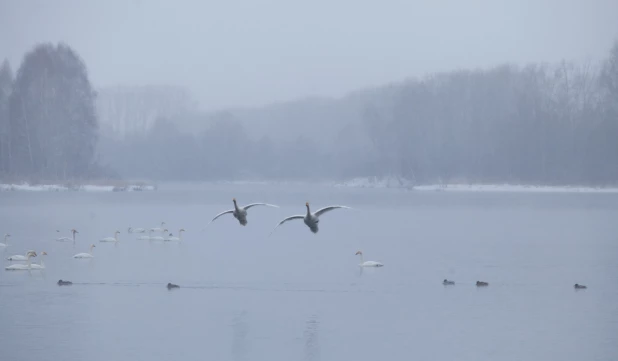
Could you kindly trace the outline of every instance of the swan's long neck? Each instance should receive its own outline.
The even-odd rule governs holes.
[[[310,208],[308,204],[306,204],[307,212],[307,216],[310,216],[311,215],[310,210]]]
[[[27,258],[27,263],[29,268],[31,268],[31,259],[32,255],[28,255]]]
[[[361,260],[360,263],[363,264],[364,264],[364,258],[363,253],[359,253],[360,259]]]
[[[8,240],[9,236],[7,235],[5,235],[4,238],[4,242],[7,246],[8,244]]]
[[[44,257],[46,256],[42,255],[41,258],[41,264],[40,262],[41,267],[44,267]]]
[[[89,250],[90,250],[91,255],[93,253],[93,249],[94,247],[95,246],[91,245]]]
[[[234,199],[233,201],[235,210],[236,211],[238,212],[239,210],[237,203],[238,202]]]
[[[72,231],[72,237],[74,243],[75,241],[76,237],[75,234],[77,233],[73,232]]]
[[[179,240],[182,240],[182,234],[183,230],[179,230]]]
[[[114,238],[117,242],[118,238],[117,239],[118,235],[117,231],[114,235]]]

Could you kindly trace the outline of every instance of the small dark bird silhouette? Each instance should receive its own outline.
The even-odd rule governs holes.
[[[66,285],[72,285],[72,282],[70,281],[64,281],[60,279],[57,283],[59,286]]]
[[[177,288],[179,288],[179,286],[175,284],[169,283],[168,282],[167,287],[168,289]]]
[[[446,285],[454,285],[455,283],[454,281],[450,281],[446,279],[444,279],[443,284]]]
[[[480,287],[482,286],[486,286],[490,285],[486,282],[478,281],[476,282],[476,286]]]
[[[575,289],[586,289],[587,287],[588,286],[577,284],[577,282],[574,286]]]

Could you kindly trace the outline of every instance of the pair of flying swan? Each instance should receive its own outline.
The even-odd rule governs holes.
[[[313,213],[310,210],[308,201],[306,204],[307,211],[305,215],[294,215],[286,218],[279,222],[271,232],[271,235],[277,227],[288,221],[298,219],[302,219],[313,233],[317,233],[319,229],[318,230],[319,217],[323,214],[334,209],[343,208],[349,209],[351,207],[335,205],[322,208]],[[239,221],[240,225],[245,226],[247,223],[247,210],[252,207],[260,205],[263,206],[267,206],[279,208],[279,206],[265,203],[255,203],[249,204],[243,207],[239,207],[235,198],[233,199],[234,209],[224,211],[214,217],[209,224],[221,216],[227,214],[231,214]]]

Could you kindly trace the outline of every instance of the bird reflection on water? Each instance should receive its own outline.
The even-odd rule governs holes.
[[[232,324],[233,337],[232,346],[232,350],[231,350],[234,360],[240,361],[243,360],[247,360],[248,346],[247,336],[248,332],[247,315],[248,314],[246,310],[244,310],[234,317]]]
[[[305,342],[304,353],[304,360],[311,361],[315,361],[320,360],[320,349],[318,337],[318,331],[319,321],[317,315],[311,315],[305,324],[304,338]]]

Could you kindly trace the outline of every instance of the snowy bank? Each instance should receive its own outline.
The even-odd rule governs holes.
[[[414,184],[411,181],[404,178],[395,176],[391,176],[379,177],[374,176],[372,177],[364,177],[354,178],[348,181],[343,182],[335,184],[335,187],[369,188],[395,188],[412,189]]]
[[[595,187],[573,186],[543,186],[525,185],[503,184],[446,184],[424,185],[413,185],[412,181],[403,178],[391,176],[385,177],[377,177],[355,178],[345,182],[335,184],[336,187],[369,188],[386,188],[403,189],[419,191],[439,191],[462,192],[555,192],[570,193],[574,192],[591,193],[618,193],[618,188],[606,187],[607,188]]]
[[[412,189],[419,191],[440,191],[463,192],[542,192],[547,193],[551,192],[558,193],[575,193],[579,192],[584,193],[618,193],[618,188],[601,188],[578,186],[543,186],[523,185],[501,184],[449,184],[447,185],[422,185],[416,186]]]
[[[0,184],[0,191],[52,191],[52,192],[69,191],[104,192],[133,191],[153,191],[157,189],[157,186],[147,185],[124,185],[120,186],[106,185],[56,185],[52,184],[46,185],[31,185],[27,183],[21,184]]]

